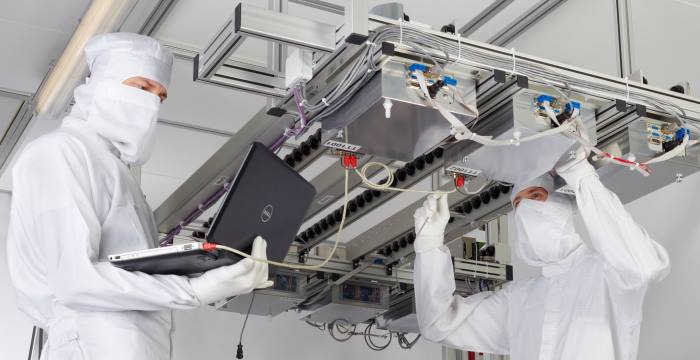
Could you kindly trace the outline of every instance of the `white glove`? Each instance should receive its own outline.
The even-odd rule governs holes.
[[[593,175],[597,176],[595,169],[587,159],[587,152],[580,146],[576,151],[576,152],[573,158],[560,164],[555,167],[557,174],[563,178],[568,184],[572,186],[575,191],[578,187],[579,183],[585,177]]]
[[[421,208],[417,209],[414,215],[416,238],[414,248],[417,253],[423,252],[437,248],[444,244],[444,234],[445,228],[450,218],[450,213],[446,194],[440,195],[429,195]]]
[[[210,304],[231,297],[252,292],[255,288],[266,288],[272,286],[273,282],[268,280],[268,264],[246,258],[235,264],[224,266],[207,271],[199,277],[193,278],[189,280],[195,294],[202,304]],[[266,242],[262,237],[258,236],[254,241],[252,248],[251,255],[256,258],[266,259]]]

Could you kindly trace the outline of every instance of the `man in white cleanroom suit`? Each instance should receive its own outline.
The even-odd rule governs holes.
[[[90,71],[88,81],[74,90],[75,104],[58,129],[28,144],[18,158],[12,172],[13,188],[8,246],[8,263],[19,306],[37,325],[48,331],[48,341],[42,355],[42,359],[170,359],[171,309],[188,309],[271,285],[266,264],[245,259],[233,265],[212,270],[197,278],[169,275],[152,275],[122,270],[103,261],[108,254],[156,247],[157,233],[152,213],[127,166],[142,164],[149,158],[160,104],[167,95],[173,56],[156,41],[145,36],[123,33],[98,35],[86,44],[85,55]],[[253,256],[265,258],[266,243],[259,237],[254,244]]]
[[[443,233],[449,217],[446,197],[431,197],[415,215],[417,229],[428,219],[423,231],[416,239],[415,288],[418,320],[422,335],[427,339],[460,349],[497,354],[509,354],[512,360],[605,359],[636,359],[644,296],[650,284],[663,278],[669,272],[669,260],[665,249],[657,243],[632,219],[616,196],[603,186],[584,153],[580,152],[576,159],[558,168],[557,172],[575,189],[577,207],[590,236],[591,248],[582,242],[573,225],[574,210],[573,199],[554,192],[551,176],[545,175],[525,184],[517,184],[513,192],[514,217],[516,232],[512,247],[515,254],[528,264],[542,268],[542,274],[534,279],[514,281],[501,290],[481,293],[464,298],[454,294],[455,288],[450,252],[443,244]]]

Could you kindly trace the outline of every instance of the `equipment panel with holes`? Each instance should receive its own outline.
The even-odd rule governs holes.
[[[317,21],[242,5],[195,61],[195,78],[206,83],[250,91],[270,98],[271,102],[245,125],[156,211],[160,231],[167,232],[188,216],[190,210],[209,205],[225,179],[229,178],[240,162],[242,147],[253,140],[281,149],[286,163],[300,172],[333,154],[337,161],[313,177],[313,171],[306,171],[318,194],[297,237],[298,251],[288,254],[285,263],[301,267],[280,278],[276,273],[274,288],[259,290],[253,304],[250,297],[240,296],[219,309],[244,314],[252,304],[252,314],[271,315],[296,308],[308,323],[344,340],[362,331],[354,324],[366,322],[365,341],[380,340],[371,329],[383,328],[396,334],[417,330],[412,293],[415,229],[413,214],[425,199],[393,201],[400,191],[420,190],[447,192],[450,217],[445,233],[446,245],[511,210],[509,198],[513,183],[542,174],[571,154],[577,143],[589,145],[597,158],[606,157],[597,167],[602,181],[627,202],[698,171],[700,160],[692,150],[695,138],[686,131],[700,122],[700,100],[691,97],[464,38],[411,23],[400,4],[386,4],[382,11],[366,14],[367,1],[349,1],[351,22],[336,28]],[[264,38],[275,44],[269,48],[296,47],[314,76],[298,81],[284,81],[282,69],[245,66],[229,58],[246,37]],[[454,277],[459,295],[491,290],[513,279],[512,268],[497,256],[505,243],[489,244],[496,255],[464,260],[454,251]],[[341,244],[342,228],[367,218],[378,221]],[[345,250],[315,257],[317,245],[333,241]],[[370,31],[356,34],[352,44],[344,41],[347,30],[366,26]],[[670,157],[650,166],[641,162],[665,156]],[[404,336],[398,339],[402,347],[414,344]],[[283,65],[287,51],[274,58]],[[317,1],[295,1],[325,7]],[[386,213],[390,201],[397,205]],[[282,24],[274,29],[265,29],[272,24]],[[302,266],[319,266],[311,271]]]

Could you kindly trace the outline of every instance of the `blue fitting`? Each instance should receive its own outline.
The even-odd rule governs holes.
[[[570,101],[572,102],[567,103],[565,107],[565,112],[572,112],[573,110],[574,109],[579,110],[581,109],[581,104],[575,101]],[[573,109],[571,108],[573,107]]]
[[[554,98],[553,96],[547,95],[541,95],[537,97],[537,102],[540,103],[549,102],[551,103]]]
[[[683,140],[686,135],[690,136],[690,130],[686,128],[681,128],[676,131],[676,139],[681,140]]]
[[[412,72],[419,70],[426,74],[427,71],[427,66],[423,64],[418,63],[414,63],[409,66],[409,71]]]
[[[443,80],[444,84],[452,86],[456,86],[457,84],[457,79],[454,78],[450,76],[445,75],[443,78]]]

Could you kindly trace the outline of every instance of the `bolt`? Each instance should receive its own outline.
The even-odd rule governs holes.
[[[465,164],[469,163],[468,162],[468,156],[464,156],[462,159],[462,163]]]
[[[569,153],[569,159],[573,160],[574,159],[576,158],[576,152],[574,150],[570,150]]]
[[[341,139],[345,138],[343,136],[343,130],[339,130],[336,136],[337,138]]]

